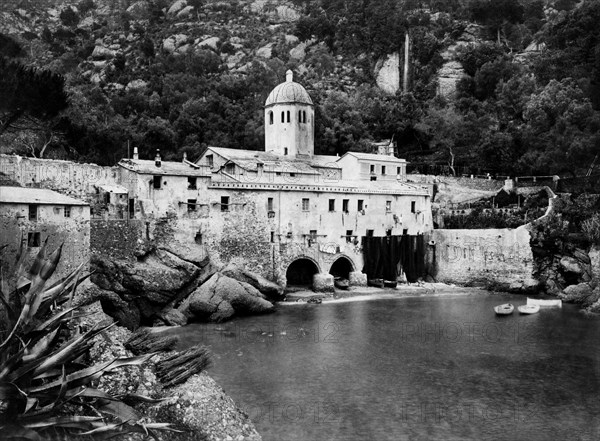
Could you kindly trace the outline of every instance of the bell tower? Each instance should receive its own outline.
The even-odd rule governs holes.
[[[286,73],[286,81],[275,87],[269,95],[265,103],[265,151],[282,156],[293,156],[310,157],[314,155],[314,106],[312,100],[303,86],[293,81],[293,72],[289,69]]]

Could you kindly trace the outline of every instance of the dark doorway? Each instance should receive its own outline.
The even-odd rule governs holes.
[[[286,273],[287,287],[301,287],[311,289],[313,281],[313,276],[319,272],[316,264],[311,260],[304,258],[300,258],[300,259],[293,261],[289,266]]]
[[[335,261],[332,265],[329,273],[335,277],[340,277],[345,279],[349,279],[349,275],[353,270],[353,266],[349,259],[341,257]]]

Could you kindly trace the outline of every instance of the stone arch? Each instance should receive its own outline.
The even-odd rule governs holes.
[[[340,255],[332,264],[330,268],[329,273],[335,277],[340,277],[348,279],[350,272],[357,271],[353,262],[348,256],[344,255]]]
[[[288,266],[286,272],[286,283],[287,287],[293,286],[296,287],[302,287],[311,288],[313,283],[313,275],[320,273],[320,269],[318,263],[313,259],[307,256],[297,256]]]

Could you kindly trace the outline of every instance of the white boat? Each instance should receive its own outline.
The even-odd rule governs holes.
[[[538,305],[521,305],[517,307],[517,308],[520,314],[534,314],[538,312],[539,312],[540,306]]]
[[[508,315],[512,314],[514,310],[514,306],[512,304],[509,303],[500,305],[494,307],[496,314],[501,315]]]
[[[527,305],[536,305],[540,307],[557,307],[561,308],[562,306],[562,300],[560,299],[537,299],[527,298]]]

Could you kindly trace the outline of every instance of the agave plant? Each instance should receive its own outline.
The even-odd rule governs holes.
[[[157,401],[134,394],[114,396],[94,387],[100,377],[106,373],[125,366],[140,366],[154,354],[125,358],[118,358],[91,366],[83,362],[95,336],[112,326],[96,326],[85,332],[75,332],[76,308],[71,306],[76,287],[90,275],[82,275],[83,264],[53,284],[47,284],[61,259],[62,245],[46,257],[47,238],[29,270],[24,269],[25,256],[22,239],[17,258],[17,269],[11,288],[0,272],[0,306],[4,311],[8,323],[0,344],[0,438],[39,440],[66,438],[106,439],[123,433],[138,432],[155,437],[158,429],[175,430],[163,423],[148,423],[130,404],[137,401]]]

